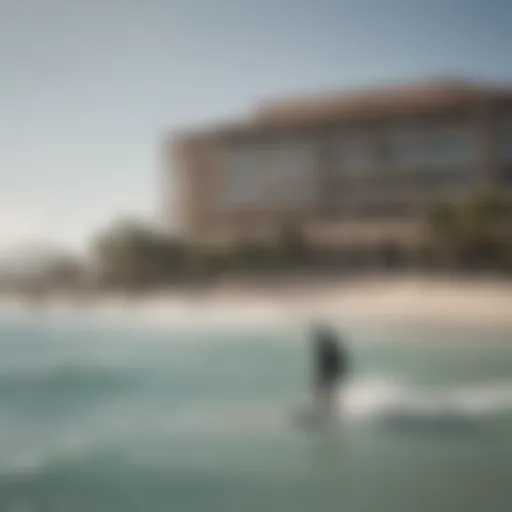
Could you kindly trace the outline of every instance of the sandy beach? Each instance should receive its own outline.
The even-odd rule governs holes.
[[[165,292],[137,298],[125,296],[103,296],[83,304],[64,295],[55,295],[44,303],[43,310],[62,315],[83,310],[89,313],[113,318],[130,316],[134,321],[145,320],[159,323],[186,322],[255,323],[273,321],[306,321],[311,318],[320,317],[340,321],[344,320],[437,323],[463,325],[512,327],[512,287],[509,281],[485,280],[468,280],[411,276],[347,281],[337,280],[305,284],[294,282],[255,286],[227,283],[217,286],[204,293]],[[2,311],[26,311],[29,306],[26,301],[4,296],[0,301]]]

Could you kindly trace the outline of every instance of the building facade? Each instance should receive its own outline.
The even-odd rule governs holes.
[[[183,234],[195,243],[211,245],[224,244],[240,236],[267,237],[288,222],[299,223],[313,241],[321,245],[372,244],[389,241],[401,244],[412,244],[420,237],[425,209],[433,200],[463,196],[489,184],[512,192],[512,89],[471,82],[440,81],[352,93],[343,93],[311,98],[272,102],[260,106],[246,121],[215,126],[211,129],[178,135],[171,142],[165,172],[177,172],[180,195],[179,209]]]

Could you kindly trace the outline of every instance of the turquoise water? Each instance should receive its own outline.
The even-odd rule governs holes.
[[[512,464],[512,341],[510,332],[418,326],[345,325],[355,361],[353,380],[343,396],[345,422],[323,434],[301,430],[292,424],[293,410],[302,404],[307,394],[308,350],[301,330],[293,326],[219,328],[195,326],[166,327],[106,322],[78,316],[58,319],[47,316],[23,314],[0,319],[0,511],[259,511],[293,512],[308,511],[471,511],[502,512],[510,509]]]

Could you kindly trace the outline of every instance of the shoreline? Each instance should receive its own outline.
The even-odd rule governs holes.
[[[242,322],[289,321],[302,321],[318,317],[335,321],[448,324],[465,326],[500,327],[512,329],[512,287],[508,281],[403,276],[366,279],[318,281],[312,285],[297,283],[274,286],[253,286],[246,284],[217,286],[204,293],[162,292],[136,297],[108,294],[82,302],[67,294],[57,294],[48,298],[38,307],[31,304],[29,300],[8,296],[0,297],[0,312],[16,311],[21,312],[39,311],[55,313],[61,316],[71,313],[82,313],[110,317],[123,317],[167,323],[177,320],[188,320],[193,322],[218,319],[234,323]]]

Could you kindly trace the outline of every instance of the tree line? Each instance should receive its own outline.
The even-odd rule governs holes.
[[[467,271],[491,271],[508,273],[512,271],[512,213],[510,200],[493,190],[483,190],[469,197],[449,200],[439,200],[432,205],[426,218],[426,226],[421,249],[427,258],[448,269]]]
[[[150,288],[163,285],[197,282],[226,273],[265,273],[296,269],[307,264],[310,256],[311,247],[302,231],[297,226],[287,225],[282,227],[274,237],[265,240],[253,238],[249,236],[238,238],[228,247],[221,249],[208,248],[190,244],[180,238],[163,234],[134,222],[125,222],[114,225],[98,236],[93,245],[94,258],[101,282],[107,287]]]
[[[257,275],[263,273],[302,272],[325,266],[328,259],[324,253],[311,242],[298,224],[287,224],[280,227],[274,237],[263,240],[247,235],[236,240],[228,247],[217,249],[194,246],[179,238],[164,234],[137,221],[124,221],[115,223],[96,236],[91,247],[88,271],[93,267],[97,282],[100,287],[139,290],[197,282],[202,283],[209,278],[225,274]],[[368,268],[368,261],[377,266],[401,268],[407,265],[420,268],[433,268],[459,272],[475,272],[484,271],[504,274],[512,272],[512,223],[510,203],[496,191],[481,191],[469,197],[459,199],[439,200],[430,205],[425,211],[422,234],[416,248],[405,257],[399,246],[391,241],[376,248],[344,247],[330,262],[335,267],[351,270]],[[75,286],[85,267],[71,257],[63,257],[54,261],[47,271],[47,281],[57,287]]]

